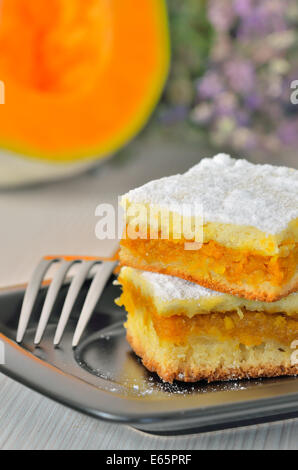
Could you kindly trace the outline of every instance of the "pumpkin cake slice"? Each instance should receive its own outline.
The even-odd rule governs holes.
[[[286,298],[272,303],[247,300],[234,296],[213,291],[176,277],[143,271],[128,267],[122,267],[118,280],[123,290],[121,297],[116,301],[118,305],[125,307],[128,313],[126,325],[128,341],[147,369],[158,374],[164,381],[171,382],[175,380],[190,382],[201,380],[213,381],[276,376],[298,374],[298,364],[293,361],[294,341],[298,339],[298,293],[293,293]]]
[[[298,290],[298,170],[270,165],[256,165],[242,159],[236,160],[225,154],[220,154],[211,159],[204,159],[183,175],[177,175],[150,182],[139,188],[131,191],[121,198],[126,218],[126,226],[121,243],[120,260],[122,264],[144,270],[177,276],[215,290],[244,297],[248,299],[272,302]],[[195,225],[201,216],[201,225]],[[173,223],[180,218],[181,224]],[[137,227],[138,231],[131,229]]]

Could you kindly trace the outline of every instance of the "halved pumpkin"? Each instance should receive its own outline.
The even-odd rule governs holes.
[[[0,106],[0,147],[51,161],[64,162],[90,157],[97,158],[112,153],[132,137],[144,124],[159,99],[167,75],[169,63],[169,46],[167,18],[164,0],[46,0],[2,0],[0,7],[0,79],[5,85],[5,104]]]

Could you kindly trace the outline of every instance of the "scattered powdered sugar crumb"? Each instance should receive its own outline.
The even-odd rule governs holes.
[[[141,276],[150,284],[153,289],[155,295],[161,298],[166,301],[175,300],[195,299],[199,299],[203,297],[208,297],[221,295],[219,293],[203,287],[199,285],[183,279],[176,277],[152,272],[140,271]]]
[[[129,378],[125,379],[119,384],[107,388],[108,392],[124,394],[127,396],[134,396],[152,399],[156,397],[165,399],[170,398],[174,395],[186,396],[189,395],[198,395],[222,391],[231,391],[246,390],[247,386],[250,382],[229,380],[225,382],[209,383],[203,381],[195,383],[189,383],[183,382],[185,378],[184,374],[181,372],[178,376],[178,380],[171,384],[160,379],[154,374],[142,379],[135,379]]]
[[[290,222],[298,217],[298,170],[278,166],[254,164],[242,159],[236,160],[225,154],[219,154],[211,159],[205,158],[183,175],[176,175],[152,181],[141,187],[131,191],[124,196],[131,202],[152,204],[170,208],[173,212],[182,213],[182,205],[187,204],[193,206],[195,216],[195,206],[202,206],[205,222],[213,222],[251,226],[269,234],[275,234],[285,229]]]

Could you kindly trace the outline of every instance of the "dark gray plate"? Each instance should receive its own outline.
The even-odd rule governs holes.
[[[15,343],[16,329],[24,292],[23,288],[12,288],[0,291],[0,339],[5,345],[5,365],[0,366],[2,372],[45,395],[66,405],[95,417],[114,422],[128,424],[145,431],[161,434],[167,434],[209,430],[288,418],[298,416],[298,378],[270,379],[212,384],[200,383],[188,385],[177,383],[171,385],[162,383],[156,375],[148,373],[139,360],[131,351],[125,339],[125,332],[122,326],[125,316],[124,312],[114,304],[114,298],[119,295],[118,288],[112,285],[111,279],[95,311],[79,347],[74,351],[70,345],[77,319],[87,291],[88,285],[81,292],[60,348],[54,349],[52,342],[57,321],[68,287],[63,288],[55,306],[53,314],[40,348],[34,348],[33,339],[37,322],[45,295],[46,288],[42,289],[38,298],[25,340],[21,347]]]

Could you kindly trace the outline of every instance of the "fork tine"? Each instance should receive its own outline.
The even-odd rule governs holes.
[[[78,271],[74,277],[69,288],[65,301],[58,324],[55,335],[54,340],[54,345],[57,346],[60,344],[65,328],[78,295],[84,282],[85,281],[90,270],[97,261],[83,261]]]
[[[117,264],[117,262],[104,262],[99,268],[93,280],[87,295],[75,332],[72,345],[73,347],[77,346],[80,340],[81,336],[85,329],[101,294],[105,286],[113,271]]]
[[[59,291],[64,281],[66,275],[71,266],[76,262],[74,261],[67,261],[63,260],[49,287],[47,294],[41,314],[36,333],[34,343],[36,345],[40,344],[42,338],[50,316],[55,302],[57,298]]]
[[[52,259],[50,260],[42,259],[35,270],[29,283],[26,290],[22,306],[18,327],[16,341],[21,344],[26,330],[32,313],[33,307],[43,279],[47,271],[51,264],[58,261],[58,259]]]

